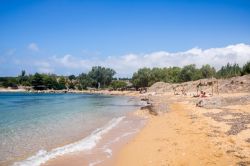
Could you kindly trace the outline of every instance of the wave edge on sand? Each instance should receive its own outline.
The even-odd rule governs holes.
[[[19,162],[15,162],[12,166],[40,166],[40,165],[45,163],[50,160],[55,158],[69,153],[82,151],[86,150],[90,150],[95,147],[98,142],[102,139],[102,135],[108,132],[119,124],[125,117],[126,116],[120,116],[122,117],[114,118],[107,123],[107,124],[100,128],[98,128],[94,131],[88,136],[79,141],[60,147],[53,149],[50,151],[43,150],[39,150],[36,154],[30,157],[25,160]]]

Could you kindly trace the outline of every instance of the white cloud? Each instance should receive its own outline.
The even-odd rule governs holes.
[[[38,72],[45,73],[53,73],[54,71],[54,69],[50,63],[46,61],[38,61],[40,62],[35,62],[35,66],[37,67]]]
[[[125,55],[123,56],[110,58],[105,61],[105,65],[113,68],[117,70],[117,72],[123,75],[130,75],[139,68],[144,67],[164,67],[177,66],[181,67],[185,65],[192,64],[196,64],[199,68],[204,64],[209,64],[213,66],[218,70],[222,65],[226,65],[226,63],[237,63],[241,66],[250,60],[250,45],[242,44],[237,44],[235,45],[231,45],[226,47],[218,48],[203,49],[197,48],[193,48],[184,52],[174,52],[172,53],[164,51],[154,52],[147,54],[142,55],[132,54]]]
[[[36,52],[38,52],[40,50],[37,44],[35,43],[30,43],[27,48],[31,51]]]
[[[61,66],[64,67],[71,69],[75,69],[80,68],[78,69],[84,68],[82,67],[88,68],[89,66],[90,65],[88,60],[76,58],[73,56],[69,54],[64,55],[66,56],[61,57],[53,56],[50,60],[55,63],[55,65]]]
[[[119,76],[132,76],[133,72],[137,71],[139,68],[146,67],[164,67],[177,66],[181,67],[185,65],[192,64],[196,64],[199,68],[204,64],[209,64],[219,69],[222,65],[226,65],[226,63],[237,63],[241,66],[250,60],[250,45],[244,44],[236,44],[234,45],[230,45],[226,47],[218,48],[202,49],[197,47],[183,52],[170,52],[162,51],[154,52],[146,54],[130,54],[119,56],[110,56],[104,59],[97,59],[99,58],[91,59],[87,59],[71,56],[73,55],[68,54],[61,57],[55,56],[51,57],[48,62],[50,66],[49,67],[45,65],[46,69],[54,67],[56,72],[58,68],[62,69],[62,68],[68,71],[72,71],[72,70],[81,72],[89,70],[93,66],[102,65],[100,66],[110,67],[116,70]]]

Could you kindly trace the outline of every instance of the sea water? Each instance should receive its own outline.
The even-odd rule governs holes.
[[[109,132],[123,121],[125,121],[127,113],[140,107],[141,103],[137,100],[131,97],[88,94],[62,94],[30,93],[0,93],[0,165],[22,165],[26,166],[30,165],[34,166],[43,164],[49,160],[65,154],[87,150],[94,148],[102,138],[103,135]]]

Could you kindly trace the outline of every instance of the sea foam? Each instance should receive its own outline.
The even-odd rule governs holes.
[[[102,135],[108,132],[121,122],[125,117],[123,115],[122,117],[116,118],[113,119],[106,124],[106,125],[101,128],[99,128],[94,131],[88,136],[81,140],[77,142],[60,147],[53,149],[50,151],[42,150],[38,151],[35,155],[30,157],[23,161],[17,162],[14,163],[13,166],[39,166],[43,164],[49,160],[65,154],[87,150],[90,150],[96,146],[97,142],[101,140],[102,139]]]

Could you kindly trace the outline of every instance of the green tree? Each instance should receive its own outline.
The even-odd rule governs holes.
[[[180,81],[183,82],[195,80],[197,80],[201,78],[202,78],[202,74],[200,70],[198,69],[196,69],[196,65],[195,64],[191,64],[191,65],[184,66],[181,71],[180,74]]]
[[[73,82],[69,82],[68,87],[70,89],[75,89],[75,84]]]
[[[22,70],[20,75],[17,77],[18,83],[20,85],[29,86],[30,84],[29,80],[29,76],[27,76],[25,70]]]
[[[56,76],[52,75],[44,75],[44,85],[49,89],[54,89],[55,90],[59,88],[59,85],[57,81]]]
[[[242,71],[243,75],[248,74],[250,74],[250,61],[246,63],[243,67]]]
[[[109,86],[113,78],[113,76],[117,73],[112,69],[99,66],[94,66],[96,67],[92,67],[91,71],[88,74],[89,77],[93,80],[92,82],[94,87],[98,88],[100,84],[100,87],[104,87]]]
[[[7,88],[9,87],[13,88],[17,88],[18,87],[17,84],[18,86],[18,81],[16,77],[1,77],[0,80],[0,86]]]
[[[200,70],[202,75],[202,78],[210,78],[214,76],[215,76],[216,72],[215,68],[210,66],[209,64],[205,64],[207,65],[203,65]]]
[[[180,82],[180,78],[181,68],[179,67],[171,67],[169,68],[164,68],[165,74],[166,72],[165,82],[171,83],[175,83]]]
[[[165,81],[167,76],[167,72],[163,71],[165,70],[161,68],[153,68],[150,72],[150,78],[149,85],[151,85],[155,83],[155,82],[164,81]]]
[[[150,81],[151,77],[151,69],[149,68],[141,68],[143,69],[139,69],[135,74],[134,72],[132,79],[132,83],[137,89],[141,87],[147,87],[151,85],[150,83],[151,79]]]
[[[75,83],[72,81],[76,80],[76,76],[75,75],[71,75],[69,76],[68,77],[68,78],[70,82],[68,84],[68,88],[71,89],[75,89]]]
[[[75,75],[71,75],[69,76],[68,77],[71,82],[73,82],[71,81],[76,79],[76,76]]]
[[[31,83],[34,89],[39,89],[42,87],[40,86],[44,86],[44,82],[43,77],[41,74],[37,73],[36,72],[32,79],[32,82]],[[44,88],[46,88],[45,86]]]
[[[60,77],[58,83],[58,88],[57,86],[58,90],[66,89],[66,79],[64,77]]]
[[[88,89],[86,88],[92,85],[92,79],[89,77],[90,76],[84,73],[81,73],[78,77],[79,83],[78,88],[79,90],[86,89]]]
[[[116,90],[120,88],[126,88],[127,84],[126,82],[118,80],[115,80],[111,82],[111,87],[115,90]]]
[[[216,75],[217,75],[218,78],[228,78],[236,76],[240,76],[242,72],[241,73],[241,69],[238,64],[232,64],[228,63],[226,66],[222,66],[220,70],[218,71]]]

